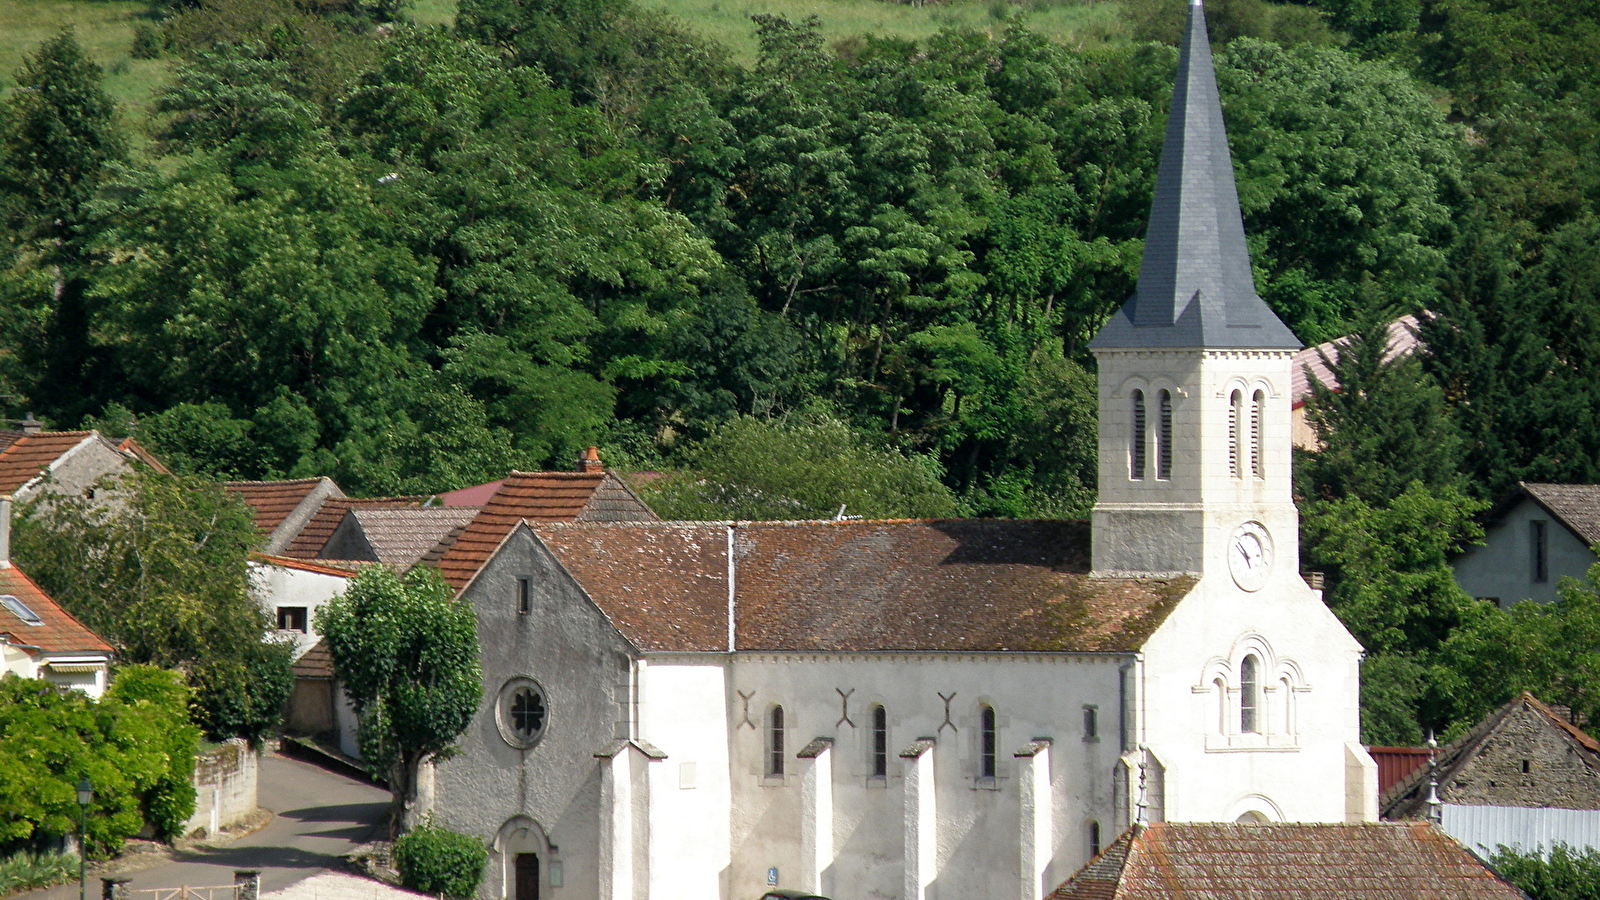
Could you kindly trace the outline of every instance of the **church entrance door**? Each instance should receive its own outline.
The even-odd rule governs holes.
[[[515,858],[515,887],[514,900],[539,900],[539,859],[536,853],[518,853]]]

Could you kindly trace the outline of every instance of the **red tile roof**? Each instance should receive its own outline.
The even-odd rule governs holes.
[[[727,651],[729,529],[733,539],[737,650],[841,652],[887,650],[1093,652],[1136,651],[1194,584],[1193,577],[1164,579],[1090,578],[1086,522],[963,520],[882,522],[569,524],[534,526],[534,532],[625,636],[641,649],[660,651]]]
[[[512,473],[458,536],[424,561],[435,562],[447,582],[458,591],[465,587],[513,529],[522,522],[570,522],[599,519],[606,520],[654,521],[657,517],[629,490],[610,473]]]
[[[481,507],[489,501],[506,481],[502,479],[494,482],[464,488],[454,491],[438,494],[437,498],[440,503],[447,507]]]
[[[1456,900],[1523,900],[1523,893],[1499,877],[1447,835],[1426,822],[1412,823],[1235,825],[1202,823],[1163,823],[1132,829],[1049,896],[1048,900],[1300,900],[1422,900],[1429,897]]]
[[[49,654],[76,653],[111,654],[112,647],[50,599],[38,585],[13,563],[0,569],[0,596],[10,595],[15,597],[45,623],[38,626],[28,624],[11,611],[0,605],[0,639],[15,646],[32,647]]]
[[[354,577],[365,564],[357,562],[335,561],[319,561],[315,562],[283,556],[257,553],[251,553],[251,559],[258,562],[289,569],[345,578]]]
[[[353,509],[346,515],[360,528],[360,534],[379,562],[401,568],[409,568],[434,549],[444,540],[469,525],[480,510],[466,507],[433,507],[406,509]],[[330,552],[338,548],[330,545],[325,552]]]
[[[258,530],[263,534],[271,535],[323,481],[323,477],[284,481],[254,481],[225,483],[224,488],[244,501],[254,512]]]
[[[427,498],[418,496],[362,499],[352,498],[329,498],[282,552],[283,556],[302,559],[316,559],[333,533],[351,509],[388,509],[420,507]]]
[[[16,438],[0,452],[0,495],[12,494],[40,475],[62,456],[85,441],[96,436],[93,431],[72,432],[41,432]]]

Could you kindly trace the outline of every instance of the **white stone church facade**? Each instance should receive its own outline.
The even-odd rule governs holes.
[[[1023,521],[517,524],[460,591],[477,612],[487,690],[481,714],[434,776],[436,823],[483,838],[492,850],[483,898],[645,900],[756,900],[771,885],[810,889],[838,900],[1038,900],[1136,821],[1375,821],[1376,768],[1358,741],[1359,646],[1299,575],[1297,517],[1290,493],[1290,360],[1299,343],[1254,293],[1201,11],[1194,6],[1179,73],[1138,291],[1092,344],[1100,367],[1100,497],[1091,523]]]

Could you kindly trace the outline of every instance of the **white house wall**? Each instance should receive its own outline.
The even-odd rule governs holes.
[[[1019,775],[1028,765],[1014,754],[1037,737],[1051,739],[1054,860],[1043,881],[1061,880],[1088,860],[1088,821],[1099,821],[1103,842],[1114,838],[1113,772],[1119,757],[1119,671],[1129,656],[1002,654],[740,654],[732,659],[726,725],[729,743],[732,866],[727,897],[758,897],[766,889],[768,868],[778,868],[780,887],[801,885],[802,761],[794,757],[814,737],[832,737],[832,864],[824,870],[821,894],[865,899],[902,897],[906,822],[904,775],[911,762],[898,754],[919,738],[932,737],[937,826],[935,865],[929,897],[1014,899],[1025,893],[1019,881],[1022,816]],[[765,774],[766,718],[774,703],[784,706],[786,733],[786,773],[780,779]],[[997,777],[990,783],[980,778],[980,707],[992,705],[997,717]],[[883,704],[888,719],[888,778],[871,778],[871,708]],[[669,761],[711,752],[692,732],[657,737],[646,727],[643,736],[668,754]],[[1099,740],[1083,739],[1083,706],[1098,708]],[[671,890],[670,881],[651,898],[704,897],[704,892]],[[646,707],[640,721],[652,724],[655,714]],[[654,852],[656,866],[673,857]],[[848,692],[849,723],[840,691]],[[942,696],[950,698],[948,722]]]
[[[316,613],[344,591],[349,582],[349,578],[262,562],[250,562],[248,566],[250,581],[256,596],[269,617],[276,623],[278,607],[304,607],[307,611],[307,631],[303,633],[292,631],[279,631],[280,635],[291,637],[295,642],[294,655],[297,659],[314,646],[321,638],[315,627]]]
[[[650,898],[714,898],[726,896],[726,879],[729,868],[730,781],[729,756],[733,723],[729,719],[730,699],[737,702],[727,681],[728,658],[724,655],[656,657],[639,663],[638,729],[642,737],[668,754],[668,759],[649,767],[651,837],[649,877]]]

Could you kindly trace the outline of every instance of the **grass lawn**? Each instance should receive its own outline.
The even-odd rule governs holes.
[[[8,91],[15,83],[15,75],[25,57],[35,52],[41,42],[53,36],[63,27],[71,25],[81,46],[105,70],[107,92],[118,102],[128,122],[138,128],[145,121],[151,97],[169,74],[168,60],[134,60],[130,56],[134,24],[148,19],[149,5],[139,0],[0,0],[0,85],[0,92]]]
[[[1020,16],[1030,29],[1070,43],[1099,43],[1124,37],[1126,28],[1121,19],[1122,4],[1103,0],[1041,0],[1021,6],[1001,0],[954,0],[920,7],[888,0],[638,0],[643,5],[664,8],[685,22],[689,27],[728,46],[741,61],[753,61],[757,49],[751,15],[774,12],[796,20],[815,14],[828,41],[865,33],[916,39],[926,38],[943,29],[959,27],[998,31],[1007,20]]]

